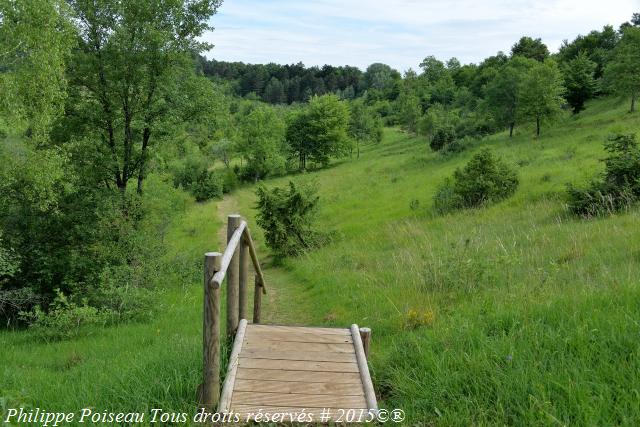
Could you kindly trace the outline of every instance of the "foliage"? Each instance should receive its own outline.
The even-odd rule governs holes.
[[[529,68],[533,66],[532,60],[520,56],[516,56],[498,70],[496,77],[489,82],[486,87],[486,104],[494,119],[499,126],[509,128],[509,136],[513,137],[513,132],[518,116],[521,98],[522,81]]]
[[[636,140],[635,134],[618,134],[610,137],[605,144],[605,149],[610,155],[604,159],[605,167],[605,172],[599,180],[595,180],[586,188],[581,189],[569,184],[567,191],[568,195],[568,203],[569,209],[573,214],[585,217],[592,217],[608,215],[628,208],[640,199],[640,148]]]
[[[594,73],[594,78],[598,80],[602,78],[606,66],[610,58],[610,53],[615,47],[619,40],[619,34],[612,26],[607,25],[600,31],[594,30],[590,32],[585,36],[581,35],[577,36],[572,42],[564,41],[560,48],[557,56],[560,63],[565,64],[576,57],[582,52],[586,54],[589,60],[595,63],[596,67]]]
[[[430,146],[433,151],[438,151],[442,150],[447,146],[454,143],[456,140],[456,135],[455,130],[452,125],[448,124],[443,124],[436,127],[430,142]]]
[[[364,104],[363,100],[359,99],[350,102],[350,116],[348,133],[350,138],[356,142],[357,150],[357,156],[360,157],[360,143],[380,143],[383,135],[383,124],[381,118],[369,107]]]
[[[540,136],[540,128],[542,120],[551,120],[559,114],[564,100],[562,96],[564,92],[561,74],[556,63],[552,60],[548,60],[543,63],[537,63],[530,68],[523,78],[520,93],[520,108],[519,115],[524,119],[531,119],[535,120],[536,126],[536,135]]]
[[[435,320],[435,313],[431,310],[424,310],[410,309],[406,314],[404,320],[404,328],[410,330],[416,329],[420,327],[431,327]]]
[[[542,42],[540,38],[533,39],[533,38],[524,35],[517,43],[512,46],[511,53],[512,57],[520,56],[542,62],[549,57],[549,51],[546,45]]]
[[[622,38],[613,51],[611,59],[605,70],[605,79],[608,85],[616,92],[631,98],[630,112],[635,111],[635,105],[636,99],[640,91],[640,50],[640,28],[636,27],[625,28]]]
[[[294,112],[290,117],[286,132],[286,138],[291,156],[298,159],[299,169],[303,170],[307,168],[307,160],[326,166],[332,157],[340,157],[350,153],[352,145],[352,141],[348,135],[350,116],[348,106],[335,95],[325,95],[317,97],[313,97],[305,108]]]
[[[0,100],[0,113],[13,119],[14,123],[26,122],[28,135],[38,143],[47,142],[52,123],[62,114],[66,92],[67,82],[65,76],[66,62],[74,43],[74,34],[66,2],[59,0],[26,0],[22,1],[0,0],[0,92],[2,96]]]
[[[237,96],[246,97],[252,93],[256,98],[273,104],[286,103],[306,102],[313,95],[320,95],[341,92],[344,99],[350,99],[360,95],[368,89],[368,84],[364,80],[362,71],[356,67],[350,66],[337,67],[329,65],[321,67],[305,67],[303,63],[281,65],[272,63],[266,64],[247,64],[240,62],[230,62],[210,60],[200,56],[199,64],[204,74],[219,80],[224,80],[232,82],[233,93]]]
[[[256,207],[258,211],[256,219],[259,226],[263,229],[267,246],[278,256],[295,256],[301,254],[318,245],[322,242],[322,235],[315,230],[313,224],[318,205],[319,197],[316,195],[317,191],[310,185],[297,185],[290,181],[288,187],[283,188],[277,187],[270,190],[262,186],[255,191],[258,198]]]
[[[518,186],[519,182],[516,172],[488,149],[484,149],[478,153],[461,169],[456,169],[452,178],[445,180],[436,193],[434,200],[435,210],[440,213],[444,213],[458,209],[478,207],[505,199],[514,194]]]
[[[79,304],[68,300],[67,296],[59,290],[56,290],[56,295],[47,312],[43,311],[38,305],[32,312],[22,312],[23,319],[28,323],[30,328],[38,338],[47,341],[52,341],[72,338],[78,336],[85,327],[90,325],[103,326],[109,322],[111,314],[108,310],[100,310],[91,306],[84,300]]]
[[[283,152],[285,127],[283,121],[272,108],[258,105],[250,105],[245,112],[241,112],[238,120],[239,132],[239,139],[237,147],[239,153],[244,159],[246,163],[241,173],[245,179],[255,181],[274,175],[283,173],[285,169],[285,160]]]
[[[194,75],[192,55],[205,50],[211,46],[201,41],[200,36],[210,28],[209,19],[217,10],[221,0],[130,2],[123,3],[117,0],[104,0],[97,9],[91,0],[74,0],[69,2],[76,19],[79,47],[74,52],[69,69],[71,89],[67,104],[68,112],[65,134],[59,137],[64,141],[70,136],[100,141],[101,145],[94,161],[103,165],[104,174],[102,179],[111,183],[124,192],[130,179],[137,179],[137,190],[140,194],[147,171],[151,147],[158,136],[159,129],[169,121],[179,121],[198,111],[193,100],[198,98],[205,80]],[[187,105],[188,94],[193,94],[193,99]]]
[[[566,88],[566,92],[565,96],[568,103],[572,108],[574,113],[578,113],[584,109],[585,102],[593,97],[596,92],[596,82],[594,78],[594,72],[597,64],[590,60],[585,52],[580,52],[577,56],[566,63],[563,67],[564,83]]]

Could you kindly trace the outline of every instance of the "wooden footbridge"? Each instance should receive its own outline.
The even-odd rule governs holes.
[[[350,421],[348,417],[364,420],[377,412],[377,404],[367,364],[371,330],[352,325],[349,329],[266,325],[260,324],[261,298],[266,291],[264,278],[247,223],[238,215],[229,215],[227,230],[227,247],[223,254],[215,252],[205,254],[204,278],[204,305],[203,340],[204,380],[199,394],[200,404],[208,411],[227,414],[239,414],[240,422],[266,421],[265,416],[277,416],[280,422]],[[223,386],[220,387],[220,328],[221,287],[226,277],[226,330],[228,342],[233,342]],[[249,259],[255,272],[253,323],[247,322]]]

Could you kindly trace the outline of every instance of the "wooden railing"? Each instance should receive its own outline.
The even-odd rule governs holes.
[[[233,339],[241,319],[247,319],[249,262],[250,258],[255,271],[254,292],[253,323],[259,323],[261,314],[261,297],[266,291],[263,273],[258,260],[254,244],[246,222],[238,215],[229,215],[227,229],[227,246],[224,253],[212,252],[205,253],[204,266],[204,305],[203,328],[203,382],[200,394],[201,405],[210,411],[215,411],[220,399],[220,292],[223,281],[227,278],[226,333],[228,340]]]

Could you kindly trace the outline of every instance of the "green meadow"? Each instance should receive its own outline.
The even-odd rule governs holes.
[[[284,185],[290,180],[316,183],[320,194],[317,228],[331,236],[331,243],[298,258],[273,261],[255,222],[255,186],[241,187],[221,201],[202,203],[189,202],[184,212],[176,215],[165,237],[169,250],[162,256],[167,273],[159,279],[156,309],[152,321],[85,330],[81,337],[69,341],[40,343],[27,331],[0,331],[0,411],[20,407],[74,412],[87,407],[100,411],[147,411],[156,407],[168,412],[195,412],[197,386],[201,380],[202,310],[202,253],[221,248],[220,233],[226,214],[238,212],[247,218],[266,268],[267,292],[263,309],[264,322],[348,327],[352,323],[373,328],[370,367],[381,407],[404,409],[408,425],[640,425],[640,210],[636,208],[611,217],[586,220],[568,214],[564,198],[566,183],[584,184],[602,171],[603,142],[611,132],[639,133],[640,116],[627,113],[627,101],[607,99],[590,102],[584,112],[543,128],[541,138],[533,138],[534,129],[520,127],[512,139],[503,133],[487,137],[460,154],[446,157],[431,151],[426,140],[388,127],[381,144],[363,146],[360,158],[346,159],[322,170],[268,180],[266,187]],[[514,197],[488,207],[439,216],[432,210],[432,198],[439,184],[482,147],[488,147],[518,170],[520,185]]]

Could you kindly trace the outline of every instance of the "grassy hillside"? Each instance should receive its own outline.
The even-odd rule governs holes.
[[[535,141],[530,129],[521,129],[511,141],[503,134],[490,137],[469,151],[448,159],[429,151],[426,141],[389,128],[381,145],[364,147],[361,158],[348,160],[322,171],[267,181],[266,186],[281,185],[289,180],[316,181],[321,193],[320,228],[333,234],[331,245],[266,270],[269,291],[263,310],[266,321],[285,323],[345,326],[354,323],[373,328],[371,368],[381,404],[406,410],[409,423],[453,425],[536,424],[603,425],[640,423],[640,210],[608,218],[586,221],[568,216],[562,198],[566,182],[583,183],[601,170],[602,142],[611,131],[639,132],[640,116],[625,113],[626,104],[613,100],[594,101],[578,118],[568,118]],[[96,410],[141,411],[156,407],[171,411],[192,411],[201,368],[201,255],[215,247],[223,214],[238,211],[249,218],[256,239],[263,241],[254,219],[254,187],[247,187],[222,202],[191,205],[187,213],[176,220],[166,238],[171,248],[165,258],[177,271],[160,282],[162,306],[153,322],[88,331],[85,337],[70,342],[35,344],[27,332],[0,332],[0,411],[20,405],[70,411],[93,406]],[[518,169],[521,185],[514,197],[495,206],[444,216],[433,215],[431,199],[438,184],[469,159],[482,146],[488,146]]]
[[[546,129],[539,140],[532,139],[530,129],[523,130],[511,141],[501,133],[482,142],[518,168],[521,184],[514,198],[488,208],[439,217],[432,214],[432,197],[438,184],[456,168],[464,164],[478,148],[448,159],[430,152],[425,141],[408,136],[394,129],[388,130],[382,145],[368,147],[359,159],[294,179],[317,181],[321,196],[320,228],[333,234],[334,243],[305,257],[287,262],[272,286],[294,289],[297,299],[288,306],[292,312],[305,312],[315,324],[346,325],[354,322],[374,328],[372,365],[374,380],[385,406],[404,408],[412,421],[448,424],[532,424],[608,425],[640,422],[640,322],[640,212],[636,210],[611,218],[586,221],[568,216],[563,201],[566,182],[583,183],[603,169],[598,159],[605,155],[601,144],[611,131],[638,132],[640,120],[613,99],[593,103],[581,116],[566,119],[554,129]],[[253,189],[236,194],[242,214],[253,214]],[[267,183],[281,185],[287,178]]]

